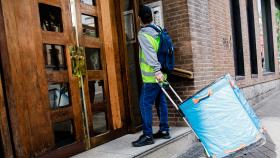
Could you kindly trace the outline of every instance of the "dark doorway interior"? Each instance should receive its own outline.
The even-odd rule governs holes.
[[[0,157],[4,157],[4,153],[3,144],[1,133],[0,134]]]

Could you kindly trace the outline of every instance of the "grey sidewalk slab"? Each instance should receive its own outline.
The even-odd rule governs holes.
[[[150,145],[141,147],[132,147],[131,142],[137,140],[142,133],[143,132],[139,132],[135,134],[128,134],[124,136],[107,143],[80,154],[72,157],[75,158],[125,158],[129,158],[134,157],[142,153],[158,146],[170,140],[166,140],[162,139],[155,140],[155,144]],[[172,137],[171,139],[179,136],[190,131],[190,128],[184,127],[171,127],[170,129],[170,133]],[[156,128],[154,128],[154,132],[155,131],[159,130]]]

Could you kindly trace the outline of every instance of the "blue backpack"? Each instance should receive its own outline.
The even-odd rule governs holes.
[[[145,27],[150,27],[157,31],[159,33],[160,41],[159,48],[157,54],[158,60],[160,63],[162,68],[161,71],[168,74],[172,72],[174,68],[175,62],[174,51],[174,47],[172,41],[172,40],[169,35],[166,29],[159,28],[154,25],[149,25]]]

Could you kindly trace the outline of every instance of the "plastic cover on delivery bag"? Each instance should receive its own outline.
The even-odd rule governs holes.
[[[263,133],[260,121],[247,101],[244,96],[231,78],[229,74],[227,74],[203,89],[182,103],[179,107],[180,110],[202,143],[208,156],[213,157],[224,157],[236,155],[237,151],[246,151],[252,147],[253,147],[265,144],[265,137]]]

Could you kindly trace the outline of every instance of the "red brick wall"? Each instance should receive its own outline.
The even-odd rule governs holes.
[[[188,3],[189,13],[188,12],[189,18],[189,23],[190,27],[189,27],[191,35],[192,52],[193,54],[194,80],[195,91],[198,91],[214,79],[214,62],[213,64],[214,57],[214,53],[212,50],[212,43],[211,28],[209,15],[208,10],[209,6],[208,5],[208,0],[188,0],[187,3]]]
[[[230,1],[218,0],[209,0],[209,12],[211,29],[212,39],[212,47],[214,54],[214,74],[215,78],[227,72],[229,72],[233,76],[235,76],[234,61],[233,55],[232,40],[231,20],[230,7]],[[255,21],[256,38],[257,50],[258,72],[257,78],[253,78],[251,75],[250,58],[250,52],[248,34],[248,27],[246,5],[246,0],[240,0],[240,6],[241,22],[242,30],[243,48],[244,58],[245,74],[245,78],[237,81],[238,85],[241,87],[246,87],[254,85],[262,82],[266,82],[272,80],[279,79],[279,70],[277,67],[278,63],[276,58],[277,56],[276,36],[275,27],[273,28],[274,34],[274,40],[275,66],[276,70],[275,74],[269,75],[263,75],[261,63],[260,40],[257,7],[256,1],[254,1]],[[272,21],[275,25],[274,6],[274,0],[271,0],[272,16]]]
[[[209,9],[210,25],[212,40],[213,61],[214,69],[214,78],[217,78],[227,72],[233,75],[234,75],[235,70],[234,69],[234,63],[232,49],[232,40],[231,23],[231,19],[229,1],[219,0],[210,0],[209,3]]]
[[[176,67],[179,68],[191,71],[193,71],[193,54],[191,50],[191,42],[189,26],[188,12],[188,8],[186,0],[163,0],[164,17],[165,27],[167,28],[171,36],[174,43],[175,49],[175,55]],[[182,79],[173,79],[173,81],[171,76],[171,83],[176,90],[179,94],[181,98],[185,99],[193,94],[194,88],[193,81]],[[185,125],[175,109],[172,106],[169,110],[169,121],[171,126],[178,125]]]

